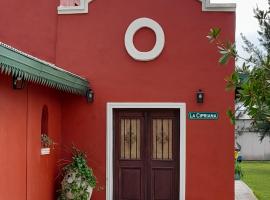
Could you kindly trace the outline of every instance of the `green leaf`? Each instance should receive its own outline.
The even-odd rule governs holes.
[[[216,40],[220,34],[221,30],[220,28],[211,28],[208,34],[207,38],[208,38],[210,42],[212,42]]]
[[[235,113],[229,108],[226,112],[227,116],[229,117],[232,124],[235,124]]]
[[[228,61],[230,57],[231,56],[227,53],[226,53],[220,57],[219,62],[220,64],[225,65],[227,62],[228,64]]]

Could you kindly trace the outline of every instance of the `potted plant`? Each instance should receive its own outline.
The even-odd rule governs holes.
[[[235,167],[234,171],[235,177],[234,175],[236,181],[237,180],[241,180],[241,179],[243,176],[243,172],[241,166],[241,164],[239,162],[235,161]]]
[[[94,176],[93,171],[87,164],[87,158],[86,154],[77,149],[78,148],[73,147],[72,154],[73,154],[72,159],[67,165],[62,168],[62,173],[63,179],[61,182],[61,188],[59,192],[60,194],[58,200],[90,200],[92,193],[93,190],[96,186],[96,177]]]
[[[49,134],[41,134],[41,155],[46,155],[50,154],[50,148],[53,144],[53,140],[47,135]]]

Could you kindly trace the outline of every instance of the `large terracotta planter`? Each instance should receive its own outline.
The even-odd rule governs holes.
[[[85,190],[86,189],[89,195],[88,196],[88,200],[90,200],[92,195],[93,189],[86,181],[82,180],[82,178],[76,174],[78,173],[76,172],[68,172],[64,177],[63,181],[61,182],[62,188],[63,191],[67,191],[65,192],[65,196],[66,198],[71,200],[75,198],[74,196],[75,196],[69,189],[71,185],[72,184],[76,183],[77,187],[83,189],[81,190]]]

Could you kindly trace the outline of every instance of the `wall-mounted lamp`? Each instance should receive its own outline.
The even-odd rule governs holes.
[[[12,85],[13,83],[13,89],[23,89],[25,85],[25,81],[24,81],[23,77],[19,76],[13,76]]]
[[[92,103],[94,100],[94,93],[92,89],[89,89],[86,93],[86,98],[88,103]]]
[[[204,101],[204,92],[200,89],[199,89],[196,94],[197,103],[203,103]]]

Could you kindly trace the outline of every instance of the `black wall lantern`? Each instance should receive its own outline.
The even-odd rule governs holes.
[[[92,89],[89,89],[86,93],[86,98],[88,103],[92,103],[94,100],[94,93]]]
[[[19,76],[13,76],[13,81],[12,79],[13,85],[13,89],[23,89],[25,85],[25,81],[24,81],[23,77]]]
[[[197,103],[203,103],[204,101],[204,92],[200,89],[199,89],[196,94]]]

